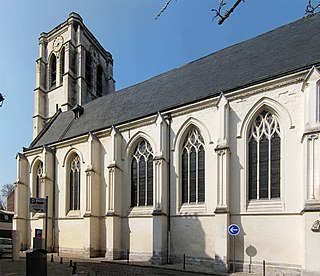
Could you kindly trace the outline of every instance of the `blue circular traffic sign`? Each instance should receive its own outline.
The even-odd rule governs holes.
[[[235,236],[239,234],[240,233],[240,229],[238,225],[234,224],[231,224],[228,228],[228,233],[233,236]]]

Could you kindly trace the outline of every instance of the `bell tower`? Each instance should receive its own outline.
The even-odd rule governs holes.
[[[83,21],[79,14],[71,12],[67,20],[49,32],[40,34],[39,43],[39,57],[36,62],[36,86],[34,92],[33,140],[39,134],[49,120],[61,109],[62,113],[71,109],[78,104],[82,105],[90,101],[115,91],[115,82],[113,78],[113,62],[112,55],[104,49],[93,35],[83,23]]]

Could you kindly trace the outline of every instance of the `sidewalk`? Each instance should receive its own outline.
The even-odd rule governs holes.
[[[19,261],[13,261],[10,259],[0,259],[0,275],[2,276],[26,275],[26,261],[25,257],[21,257]],[[56,260],[52,263],[48,258],[47,267],[47,275],[52,276],[57,276],[72,275],[72,270],[73,272],[73,267],[70,267],[70,262],[65,262],[62,264]],[[89,268],[77,265],[76,268],[76,274],[73,275],[77,275],[96,276],[95,272],[90,269]]]
[[[179,275],[179,272],[185,272],[196,273],[200,275],[204,275],[225,276],[233,275],[242,276],[261,276],[261,274],[244,272],[236,272],[235,274],[231,273],[224,273],[214,272],[212,268],[202,265],[200,265],[186,264],[185,269],[183,269],[183,265],[182,263],[170,264],[164,264],[160,265],[152,264],[149,262],[130,262],[129,265],[134,266],[148,268],[165,269],[175,271],[178,273],[175,275]],[[122,260],[109,261],[103,260],[102,259],[102,263],[110,263],[114,264],[115,263],[123,265],[128,265],[126,261]]]
[[[131,262],[128,264],[125,260],[117,261],[108,261],[104,258],[100,258],[82,259],[69,256],[58,256],[59,255],[49,253],[47,256],[47,271],[49,276],[80,275],[92,276],[101,275],[174,275],[179,275],[190,272],[190,274],[223,276],[234,275],[231,273],[214,273],[213,269],[205,266],[186,264],[185,270],[182,263],[175,264],[154,265],[147,262]],[[0,275],[7,276],[26,275],[26,259],[24,255],[22,255],[19,261],[13,261],[10,259],[0,259]],[[248,276],[246,275],[254,276],[258,274],[250,273],[237,272],[236,275],[241,276]],[[76,268],[76,274],[72,274],[74,268],[70,266],[70,260],[72,260],[72,264],[77,263]],[[162,271],[166,269],[168,273],[162,274],[163,273],[158,274],[157,271]],[[51,255],[53,258],[53,262],[51,262]],[[153,269],[153,273],[150,274],[151,269]],[[60,264],[61,257],[62,257],[62,264]]]

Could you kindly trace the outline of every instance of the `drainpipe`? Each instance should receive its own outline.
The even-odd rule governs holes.
[[[168,196],[167,197],[168,202],[167,219],[167,263],[169,264],[173,263],[171,261],[171,192],[171,143],[171,128],[172,118],[171,113],[168,113],[166,117],[168,121],[168,170],[168,188],[167,192]]]
[[[55,225],[56,221],[55,214],[55,201],[56,183],[56,148],[54,147],[52,147],[54,161],[53,159],[53,197],[52,202],[53,200],[52,207],[53,205],[52,216],[52,252],[54,252],[55,246]]]

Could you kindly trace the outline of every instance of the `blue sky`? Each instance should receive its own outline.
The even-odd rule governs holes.
[[[217,25],[216,20],[212,21],[213,16],[211,9],[217,7],[219,0],[173,0],[167,9],[157,21],[153,18],[165,4],[165,0],[71,0],[67,1],[29,0],[0,0],[0,92],[7,97],[0,111],[0,185],[16,182],[16,162],[15,157],[17,152],[22,152],[22,147],[28,147],[32,140],[33,92],[35,85],[35,62],[38,56],[38,38],[40,33],[49,31],[62,22],[66,20],[70,12],[75,11],[81,15],[85,24],[97,38],[105,49],[113,54],[114,64],[114,75],[117,90],[137,83],[174,68],[178,67],[216,51],[260,34],[303,17],[307,0],[247,0],[239,6],[229,19],[221,26]],[[227,0],[231,4],[236,0]]]

